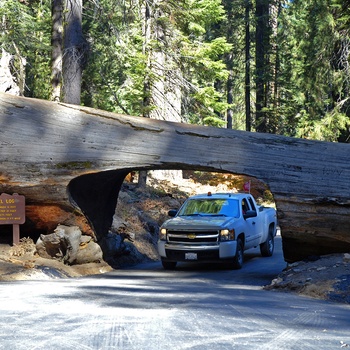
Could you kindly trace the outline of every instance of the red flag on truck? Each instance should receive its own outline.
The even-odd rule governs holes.
[[[244,183],[243,187],[244,191],[249,192],[250,194],[251,181],[248,181]]]

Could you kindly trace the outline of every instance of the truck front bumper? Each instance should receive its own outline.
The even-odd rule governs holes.
[[[217,260],[233,258],[236,254],[237,246],[237,241],[232,241],[222,242],[218,245],[205,245],[201,246],[197,245],[170,244],[165,241],[158,241],[158,249],[159,255],[163,258],[174,261],[180,261],[203,260]],[[196,259],[192,258],[196,256]]]

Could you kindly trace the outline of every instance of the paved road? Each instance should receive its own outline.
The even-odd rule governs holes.
[[[350,306],[310,299],[289,294],[262,290],[261,286],[269,283],[285,265],[282,256],[278,237],[276,254],[271,258],[261,258],[257,250],[247,255],[244,267],[239,271],[229,271],[219,267],[182,265],[174,272],[164,271],[158,262],[118,271],[101,276],[77,279],[27,282],[1,282],[0,287],[0,349],[44,349],[67,349],[180,350],[184,349],[195,350],[256,349],[325,350],[346,348],[350,341]]]

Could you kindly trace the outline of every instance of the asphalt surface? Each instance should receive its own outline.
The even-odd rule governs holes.
[[[189,349],[194,350],[255,349],[326,350],[350,347],[350,306],[303,297],[291,294],[263,290],[262,286],[268,283],[285,267],[278,237],[276,253],[270,258],[262,258],[257,250],[246,255],[246,260],[242,270],[231,271],[217,266],[180,264],[176,271],[164,271],[158,262],[116,271],[102,275],[75,279],[63,279],[39,281],[0,282],[0,349],[83,349],[164,350]]]

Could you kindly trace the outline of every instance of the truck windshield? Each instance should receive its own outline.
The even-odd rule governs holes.
[[[190,199],[185,202],[183,206],[180,210],[178,214],[179,216],[204,215],[216,216],[239,217],[239,204],[238,200],[234,199],[211,199]]]

